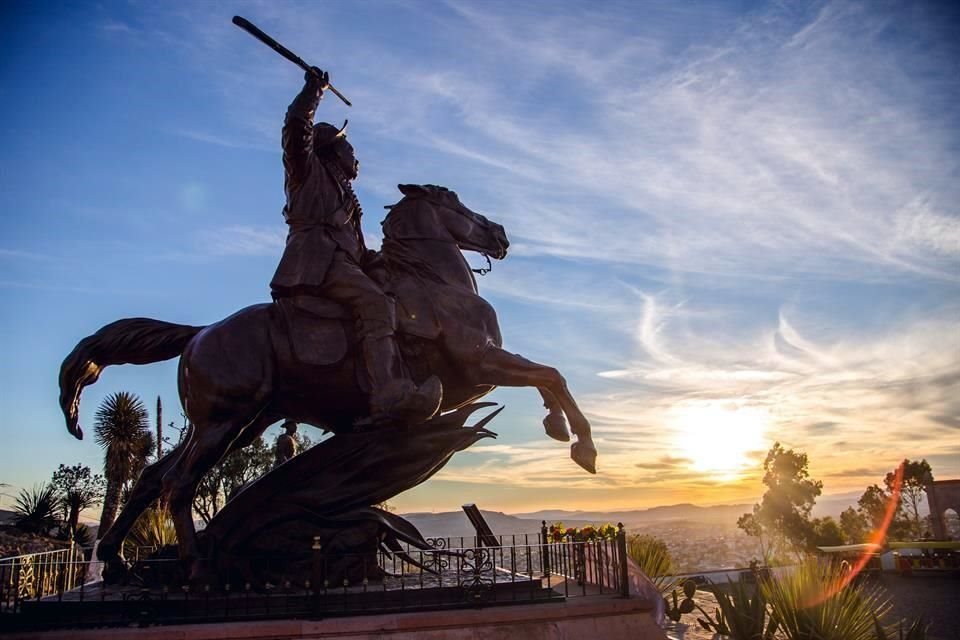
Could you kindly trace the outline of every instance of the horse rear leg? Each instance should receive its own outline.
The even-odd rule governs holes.
[[[596,473],[595,464],[597,451],[592,439],[590,423],[580,410],[568,389],[564,378],[555,368],[537,363],[497,347],[490,347],[480,360],[480,371],[477,377],[484,384],[515,387],[530,386],[540,389],[546,407],[552,411],[550,397],[557,403],[569,420],[571,430],[578,440],[571,445],[571,458],[590,473]]]
[[[118,559],[123,541],[141,514],[161,496],[163,488],[163,477],[183,452],[184,444],[181,443],[158,461],[144,468],[141,473],[119,515],[103,536],[97,547],[97,557],[105,563]]]
[[[194,499],[199,482],[218,462],[231,452],[249,444],[267,428],[277,418],[259,415],[245,425],[237,429],[237,421],[211,422],[204,424],[194,423],[194,430],[188,446],[163,478],[164,492],[168,494],[171,514],[177,531],[180,560],[191,563],[190,576],[193,581],[203,577],[204,565],[201,561],[192,517]]]

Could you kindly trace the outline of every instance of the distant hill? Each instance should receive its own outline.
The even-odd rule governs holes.
[[[545,520],[549,522],[560,521],[571,524],[577,521],[596,523],[613,523],[622,522],[628,527],[659,522],[680,520],[705,524],[734,524],[739,517],[752,509],[752,505],[746,504],[726,505],[703,507],[687,503],[645,509],[624,511],[580,511],[546,510],[529,513],[515,514],[517,518],[540,520]]]
[[[730,505],[703,507],[690,504],[680,504],[641,510],[621,511],[582,511],[544,510],[530,513],[514,514],[480,510],[495,534],[500,535],[530,533],[539,533],[544,519],[548,524],[559,521],[569,526],[623,522],[627,529],[660,522],[679,521],[711,525],[716,524],[733,525],[738,517],[751,509],[751,505]],[[425,537],[465,537],[474,535],[474,530],[463,511],[434,513],[406,513],[402,515],[419,529]]]
[[[476,534],[466,515],[461,511],[457,512],[425,513],[406,513],[402,516],[413,524],[426,537],[470,537]],[[526,533],[533,534],[539,533],[541,528],[540,520],[525,519],[499,512],[480,510],[495,535],[521,534]]]

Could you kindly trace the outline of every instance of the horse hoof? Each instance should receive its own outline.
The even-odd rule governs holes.
[[[597,451],[595,447],[580,442],[576,442],[571,445],[571,458],[580,466],[591,474],[596,474],[596,465]]]
[[[216,583],[216,573],[211,564],[207,559],[196,559],[190,563],[188,577],[187,581],[190,585],[199,587],[208,586]]]
[[[546,434],[551,438],[561,442],[566,442],[570,441],[570,433],[568,429],[566,419],[562,413],[556,412],[551,412],[544,418],[543,423]]]
[[[127,584],[129,575],[129,569],[123,560],[119,556],[103,561],[103,568],[101,574],[101,578],[105,584]]]

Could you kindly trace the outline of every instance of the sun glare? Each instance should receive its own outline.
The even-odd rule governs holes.
[[[748,458],[749,452],[765,449],[764,435],[767,424],[767,415],[765,411],[747,407],[740,407],[730,403],[706,403],[702,404],[685,404],[675,409],[676,450],[690,460],[690,467],[694,470],[713,473],[716,480],[736,480],[743,469],[756,463]]]

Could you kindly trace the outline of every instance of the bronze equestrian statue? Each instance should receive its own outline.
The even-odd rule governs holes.
[[[366,249],[360,224],[362,211],[350,183],[358,176],[359,165],[352,146],[346,139],[345,126],[339,129],[327,123],[313,124],[314,113],[329,82],[327,74],[315,68],[305,73],[305,85],[288,108],[282,132],[283,161],[287,202],[283,212],[289,231],[285,249],[271,284],[273,299],[311,297],[329,300],[346,307],[357,322],[357,334],[365,368],[371,383],[369,423],[388,424],[394,421],[420,423],[432,416],[439,407],[442,393],[440,380],[432,374],[419,387],[413,383],[403,363],[395,336],[396,326],[395,303],[367,273],[377,262],[379,253]]]
[[[431,185],[399,185],[403,196],[383,220],[384,245],[377,259],[363,248],[359,227],[360,210],[350,188],[355,160],[342,130],[320,124],[313,132],[307,124],[324,85],[325,74],[319,83],[310,79],[291,107],[284,132],[284,160],[287,171],[287,220],[291,227],[288,244],[273,283],[275,302],[253,305],[206,327],[181,325],[146,318],[120,319],[82,340],[66,358],[60,370],[60,402],[69,432],[82,439],[77,411],[83,387],[96,382],[106,365],[145,364],[180,356],[178,380],[179,398],[192,427],[172,451],[143,471],[118,518],[99,543],[98,557],[106,562],[117,560],[122,541],[141,512],[164,494],[174,520],[182,560],[200,560],[191,506],[199,481],[225,454],[250,444],[272,424],[284,418],[343,434],[383,427],[374,414],[381,410],[412,428],[432,411],[434,376],[443,387],[438,409],[443,413],[464,406],[500,386],[530,386],[539,389],[549,413],[544,422],[548,436],[568,442],[565,415],[577,440],[571,446],[571,459],[593,474],[597,452],[587,422],[558,371],[504,350],[495,311],[478,293],[474,275],[461,250],[475,251],[502,260],[509,244],[503,227],[464,206],[453,191]],[[374,283],[361,269],[378,261],[384,284]],[[391,388],[382,400],[380,395],[383,383]]]

